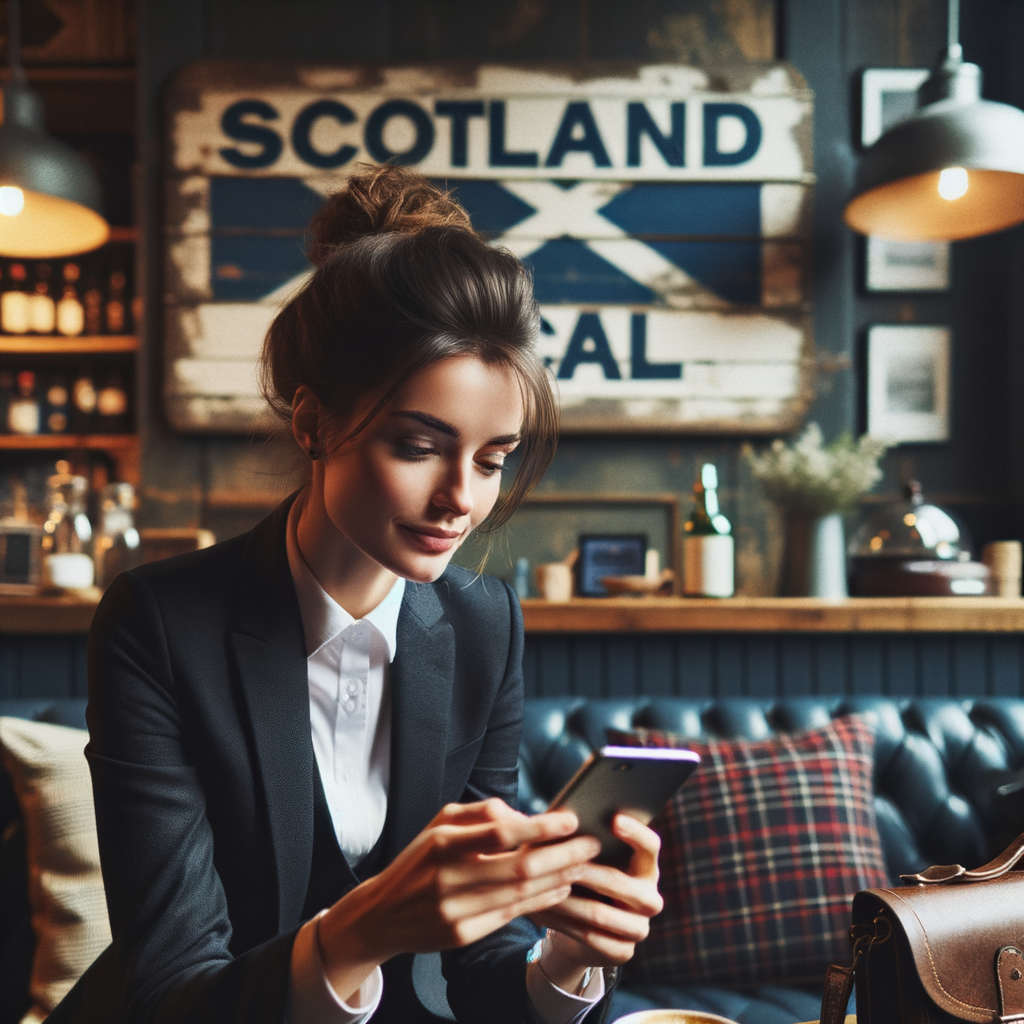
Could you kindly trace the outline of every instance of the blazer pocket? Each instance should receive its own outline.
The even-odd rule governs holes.
[[[462,797],[484,738],[486,732],[481,732],[478,736],[448,752],[445,757],[444,776],[442,792],[443,802],[447,803],[457,801]]]

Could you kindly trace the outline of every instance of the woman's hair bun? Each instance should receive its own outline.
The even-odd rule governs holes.
[[[351,177],[344,188],[328,196],[326,203],[313,217],[310,226],[313,239],[309,253],[310,261],[318,267],[337,247],[361,237],[389,232],[414,234],[430,227],[454,227],[472,231],[469,215],[447,193],[437,188],[418,172],[394,165],[381,165]]]

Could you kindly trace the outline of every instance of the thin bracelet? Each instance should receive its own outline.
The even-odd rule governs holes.
[[[547,929],[543,938],[539,939],[527,953],[527,963],[537,963],[540,970],[549,983],[558,988],[544,970],[541,960],[543,949],[548,937],[552,930]],[[581,981],[573,992],[568,994],[579,997],[583,995],[589,987],[594,973],[599,968],[591,967],[586,967]]]

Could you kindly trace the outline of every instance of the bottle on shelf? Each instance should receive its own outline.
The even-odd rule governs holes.
[[[43,414],[43,422],[46,432],[58,434],[68,432],[70,420],[70,394],[67,378],[62,375],[55,375],[49,382],[45,392],[45,406]]]
[[[115,373],[107,378],[103,387],[96,392],[96,431],[102,433],[122,433],[126,430],[128,407],[128,396],[122,381]]]
[[[94,336],[102,333],[103,321],[103,295],[93,276],[86,280],[82,299],[84,307],[85,331],[87,335]]]
[[[36,375],[33,371],[25,370],[18,373],[16,379],[16,392],[9,402],[7,414],[7,428],[13,434],[28,436],[39,434],[41,427],[41,411],[40,402],[36,392]]]
[[[127,282],[126,276],[122,270],[115,268],[111,273],[108,284],[107,299],[105,306],[106,329],[108,334],[121,335],[128,333],[128,311],[125,294]]]
[[[40,334],[53,334],[56,326],[56,304],[50,292],[50,283],[51,269],[48,263],[39,263],[36,267],[36,278],[33,291],[28,297],[30,328],[32,332]]]
[[[110,483],[103,488],[100,509],[100,526],[94,541],[94,557],[97,586],[107,587],[119,573],[138,566],[140,562],[140,537],[134,525],[135,491],[130,483]]]
[[[16,385],[14,372],[6,370],[0,370],[0,434],[9,432],[8,413],[10,402],[14,399]]]
[[[72,384],[71,393],[71,428],[74,433],[87,434],[92,432],[96,413],[97,395],[93,379],[87,367],[83,367],[76,376]]]
[[[693,488],[694,508],[684,527],[683,550],[683,593],[688,596],[729,597],[734,593],[734,546],[730,522],[720,511],[717,494],[718,481],[716,467],[710,463],[704,463]]]
[[[42,546],[44,553],[43,576],[48,585],[66,588],[89,588],[94,582],[94,566],[90,552],[93,530],[86,511],[88,492],[88,478],[72,473],[69,462],[62,460],[56,463],[56,471],[48,480],[48,514],[43,526]]]
[[[0,328],[6,334],[27,334],[31,326],[30,303],[26,288],[27,273],[24,264],[15,262],[10,265],[8,274],[9,284],[0,297]]]
[[[78,296],[76,283],[80,276],[80,269],[77,263],[69,262],[64,265],[63,274],[64,283],[61,297],[56,306],[56,325],[58,333],[65,336],[77,336],[83,333],[85,325],[84,307]]]

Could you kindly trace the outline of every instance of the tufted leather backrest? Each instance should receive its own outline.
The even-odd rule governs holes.
[[[1024,699],[889,699],[881,697],[746,699],[623,698],[598,700],[566,697],[527,699],[520,755],[520,807],[529,812],[541,811],[593,749],[605,744],[605,728],[656,727],[696,738],[721,737],[766,738],[777,732],[794,732],[817,727],[840,715],[857,713],[872,725],[875,735],[874,789],[877,820],[888,870],[894,884],[900,874],[940,863],[976,866],[986,861],[1011,827],[993,796],[999,773],[1024,766]]]

